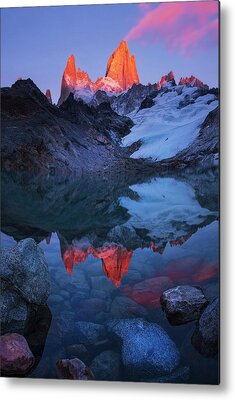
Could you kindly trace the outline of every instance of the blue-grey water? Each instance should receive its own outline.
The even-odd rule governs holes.
[[[166,289],[181,284],[190,284],[200,286],[208,299],[212,300],[219,295],[218,220],[218,171],[210,170],[195,174],[190,173],[179,176],[161,176],[145,179],[110,179],[82,180],[63,178],[59,179],[8,175],[3,177],[2,186],[2,247],[10,247],[19,240],[29,237],[34,238],[44,252],[48,264],[51,283],[51,294],[48,300],[48,305],[53,315],[40,361],[29,376],[41,378],[57,378],[56,361],[62,358],[69,358],[77,355],[74,345],[82,344],[76,338],[76,322],[81,321],[93,322],[105,326],[111,319],[135,318],[140,317],[160,325],[174,341],[180,352],[181,357],[180,366],[188,366],[189,375],[184,382],[214,384],[218,383],[218,357],[209,358],[200,354],[191,344],[191,337],[195,329],[196,321],[180,326],[171,326],[161,308],[160,295]],[[120,355],[120,350],[111,337],[84,346],[78,356],[90,367],[93,358],[105,350],[113,350]],[[119,380],[129,380],[120,362]]]

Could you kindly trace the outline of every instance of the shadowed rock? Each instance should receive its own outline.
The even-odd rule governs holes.
[[[91,363],[90,367],[94,374],[96,380],[109,381],[117,381],[119,377],[120,361],[120,357],[117,353],[113,351],[108,350],[101,353],[93,359],[92,363]]]
[[[209,357],[213,357],[218,353],[219,341],[219,299],[217,298],[210,304],[209,304],[203,312],[199,320],[195,331],[192,337],[192,343],[195,348],[203,355]]]
[[[182,324],[198,319],[202,311],[208,303],[201,289],[199,288],[187,285],[178,286],[167,290],[162,294],[160,301],[162,305],[162,307],[166,314],[168,321],[173,325],[178,325]]]

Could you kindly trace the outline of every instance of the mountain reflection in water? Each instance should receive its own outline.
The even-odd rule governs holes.
[[[3,175],[2,182],[2,231],[17,241],[27,237],[33,237],[39,244],[44,238],[49,245],[52,232],[56,232],[59,240],[62,259],[68,274],[72,274],[74,266],[85,262],[89,255],[101,260],[104,273],[112,282],[115,286],[119,286],[125,273],[127,274],[133,253],[137,249],[149,248],[154,252],[163,254],[167,244],[171,246],[181,246],[200,228],[210,224],[218,218],[217,203],[217,190],[218,174],[217,170],[208,170],[195,174],[185,173],[175,176],[159,176],[148,179],[144,178],[130,178],[117,176],[87,179],[30,177],[26,175]],[[216,268],[202,263],[197,268],[193,281],[197,282],[216,273]],[[130,296],[131,291],[126,290]],[[167,275],[172,275],[168,270]]]

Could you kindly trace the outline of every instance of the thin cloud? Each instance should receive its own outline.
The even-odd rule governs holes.
[[[160,42],[166,45],[170,50],[178,48],[182,54],[189,55],[194,48],[206,48],[217,43],[218,31],[218,5],[217,1],[202,1],[200,2],[188,2],[166,3],[161,3],[152,10],[148,11],[141,17],[137,23],[128,33],[125,39],[128,41],[137,40],[143,43],[148,40],[151,42]]]

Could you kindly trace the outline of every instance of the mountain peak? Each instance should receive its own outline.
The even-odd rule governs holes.
[[[50,104],[52,104],[52,100],[51,93],[50,89],[47,89],[45,93],[45,95],[47,98]]]
[[[159,90],[166,84],[170,82],[174,83],[175,85],[175,79],[173,71],[171,71],[166,75],[162,76],[161,80],[157,83],[157,89]]]
[[[119,45],[110,57],[107,64],[106,73],[106,77],[110,78],[117,82],[122,89],[125,90],[131,87],[134,83],[139,84],[139,79],[137,71],[135,57],[130,55],[129,49],[126,41],[122,40]]]
[[[188,85],[194,87],[199,87],[207,89],[209,89],[209,86],[205,84],[200,80],[194,76],[192,74],[191,77],[180,78],[179,85]]]

